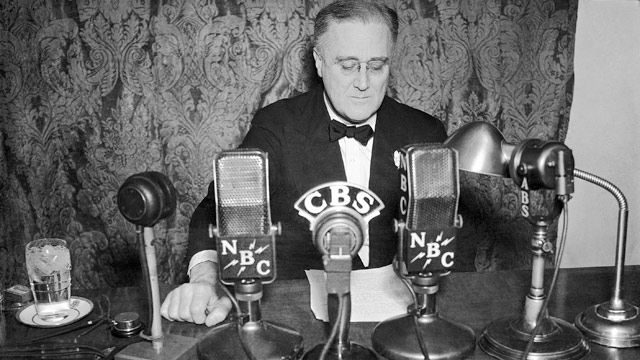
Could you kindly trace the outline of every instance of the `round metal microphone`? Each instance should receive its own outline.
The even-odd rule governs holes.
[[[127,220],[136,225],[136,231],[138,239],[140,256],[149,307],[148,324],[150,333],[149,340],[152,340],[154,350],[159,353],[163,346],[160,307],[160,293],[158,279],[155,249],[152,242],[154,238],[152,227],[160,220],[172,214],[176,207],[176,192],[171,182],[164,174],[152,171],[131,175],[120,187],[117,197],[118,207],[121,213]],[[132,323],[125,321],[120,328],[115,330],[126,335],[130,331],[138,331],[135,325],[131,330]]]
[[[357,213],[351,209],[343,207],[330,208],[323,213],[317,218],[316,226],[313,230],[314,243],[319,251],[323,256],[329,256],[331,245],[331,234],[336,232],[339,229],[342,233],[350,238],[350,246],[348,246],[348,254],[352,257],[356,256],[364,241],[366,235],[363,231],[366,225],[361,216],[359,220]]]
[[[172,214],[176,206],[176,195],[175,190],[169,179],[163,173],[152,171],[135,174],[126,179],[119,189],[117,197],[118,207],[121,213],[126,219],[134,224],[149,227],[154,225],[160,220]]]

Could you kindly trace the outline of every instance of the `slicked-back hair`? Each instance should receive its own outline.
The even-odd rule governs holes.
[[[323,34],[327,32],[329,25],[333,22],[339,23],[346,21],[359,20],[365,23],[373,21],[378,21],[385,24],[391,32],[393,43],[396,43],[398,32],[398,18],[396,12],[382,3],[375,0],[337,0],[324,7],[316,16],[314,28],[314,46],[320,45],[319,40]]]

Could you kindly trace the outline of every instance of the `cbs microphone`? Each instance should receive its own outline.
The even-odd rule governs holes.
[[[462,359],[473,352],[475,345],[475,335],[469,327],[449,321],[439,316],[436,307],[436,300],[440,277],[449,273],[454,264],[457,229],[462,226],[462,217],[458,214],[459,186],[458,157],[456,151],[437,144],[412,144],[399,149],[394,155],[394,160],[399,170],[400,189],[402,194],[399,206],[399,218],[396,222],[396,231],[398,235],[398,248],[394,268],[397,274],[405,283],[409,283],[415,303],[409,307],[407,314],[381,322],[376,326],[372,335],[373,348],[380,354],[389,360],[438,359]]]
[[[371,219],[379,215],[384,206],[379,197],[368,189],[346,182],[337,181],[320,185],[311,189],[301,197],[294,206],[300,215],[309,220],[313,242],[322,256],[326,279],[326,288],[328,296],[328,313],[332,330],[329,338],[325,344],[320,344],[303,355],[303,360],[319,359],[376,359],[375,352],[365,347],[349,341],[349,327],[351,310],[350,281],[352,261],[368,237],[368,224]]]
[[[199,359],[258,359],[273,360],[298,358],[303,350],[303,340],[301,335],[294,330],[284,326],[268,322],[262,319],[260,304],[263,294],[263,284],[273,282],[276,278],[276,235],[280,235],[280,224],[273,225],[271,219],[268,179],[268,155],[259,149],[238,149],[220,152],[214,159],[213,165],[216,207],[216,226],[210,228],[210,236],[215,238],[218,254],[218,273],[221,284],[234,285],[237,315],[235,321],[215,328],[209,335],[198,344]]]

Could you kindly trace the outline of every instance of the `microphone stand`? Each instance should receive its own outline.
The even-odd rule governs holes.
[[[350,276],[352,268],[351,239],[348,234],[331,229],[329,234],[330,238],[328,253],[323,256],[328,297],[328,310],[331,333],[327,342],[318,345],[304,355],[302,359],[309,360],[321,359],[356,360],[368,360],[378,358],[373,351],[349,340],[349,329],[351,309],[350,282]]]
[[[154,234],[152,227],[148,227],[140,225],[136,225],[136,235],[138,239],[139,247],[139,251],[148,303],[148,321],[147,325],[150,329],[150,334],[140,333],[139,336],[144,339],[152,342],[152,347],[149,347],[147,342],[138,342],[130,345],[115,355],[115,360],[136,359],[180,359],[188,353],[191,353],[197,342],[197,339],[171,334],[163,334],[162,325],[162,320],[160,310],[160,294],[157,270],[157,263],[155,249],[153,245]]]
[[[300,334],[294,330],[286,327],[268,322],[262,319],[260,303],[263,293],[263,285],[261,279],[243,279],[234,284],[236,298],[238,307],[238,315],[235,321],[213,328],[198,345],[198,359],[203,360],[208,359],[293,360],[299,358],[303,350],[302,338]]]
[[[570,360],[583,358],[589,351],[589,346],[580,332],[570,323],[559,318],[551,317],[546,310],[542,313],[543,305],[547,296],[544,289],[545,253],[550,252],[554,246],[548,240],[548,228],[551,224],[556,214],[541,216],[527,219],[534,225],[534,233],[531,241],[532,251],[532,268],[530,289],[525,299],[524,310],[521,316],[512,318],[505,318],[497,320],[488,325],[482,333],[478,343],[479,347],[489,355],[502,359],[520,360],[528,349],[527,359],[539,359]]]
[[[585,335],[588,339],[602,345],[617,348],[623,348],[640,346],[640,309],[633,304],[626,301],[622,298],[622,282],[624,269],[628,215],[627,203],[624,195],[615,185],[595,175],[575,169],[574,176],[599,186],[610,192],[617,199],[619,206],[616,247],[615,270],[615,282],[611,299],[607,302],[592,306],[576,317],[575,324]]]
[[[550,294],[554,289],[565,239],[564,234],[559,245],[554,266],[554,275],[547,295],[544,288],[545,254],[553,251],[554,245],[549,239],[548,229],[568,201],[573,190],[573,158],[569,149],[559,143],[546,143],[532,139],[521,143],[512,155],[509,164],[509,173],[516,183],[520,185],[521,213],[534,227],[531,243],[532,259],[531,284],[525,299],[524,310],[521,316],[503,318],[490,323],[483,331],[478,343],[479,347],[488,354],[501,359],[570,360],[579,359],[587,355],[590,350],[589,345],[578,329],[570,323],[561,319],[549,316],[547,309]],[[555,189],[555,198],[554,207],[545,215],[532,215],[529,210],[530,189]],[[566,210],[564,217],[568,218]]]
[[[411,277],[411,284],[407,285],[409,281],[405,276],[402,247],[407,233],[405,222],[400,221],[398,225],[399,241],[398,259],[393,266],[397,274],[412,292],[414,303],[408,307],[407,314],[385,320],[376,326],[372,335],[372,342],[375,350],[386,358],[393,360],[434,359],[462,359],[473,353],[475,346],[475,334],[470,327],[447,320],[439,316],[436,305],[436,299],[439,288],[440,273],[433,272],[421,273]]]
[[[157,270],[157,264],[155,250],[152,243],[154,237],[152,228],[148,227],[144,227],[143,234],[143,241],[140,241],[140,254],[143,267],[145,285],[147,290],[147,297],[149,309],[148,314],[148,325],[151,331],[150,335],[143,334],[140,336],[152,341],[153,349],[159,353],[163,347],[162,336],[163,338],[162,330],[160,308],[160,297]],[[137,232],[139,235],[142,226],[137,225]]]

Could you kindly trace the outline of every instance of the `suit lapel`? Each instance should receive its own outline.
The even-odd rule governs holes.
[[[383,194],[390,194],[394,193],[398,178],[397,170],[394,165],[393,155],[395,150],[394,145],[396,143],[397,133],[398,129],[394,125],[393,114],[389,114],[384,101],[378,112],[372,152],[372,156],[370,172],[369,188],[381,198],[387,207],[391,204],[386,203],[391,199]]]
[[[330,119],[323,98],[323,87],[318,87],[315,92],[313,101],[311,106],[303,110],[303,126],[298,127],[299,134],[295,137],[301,141],[296,147],[300,149],[299,155],[306,164],[304,174],[301,174],[302,180],[299,186],[304,193],[314,186],[327,182],[340,180],[345,181],[346,177],[340,149],[338,142],[329,142],[328,129]],[[339,178],[336,178],[336,170],[338,170]]]

